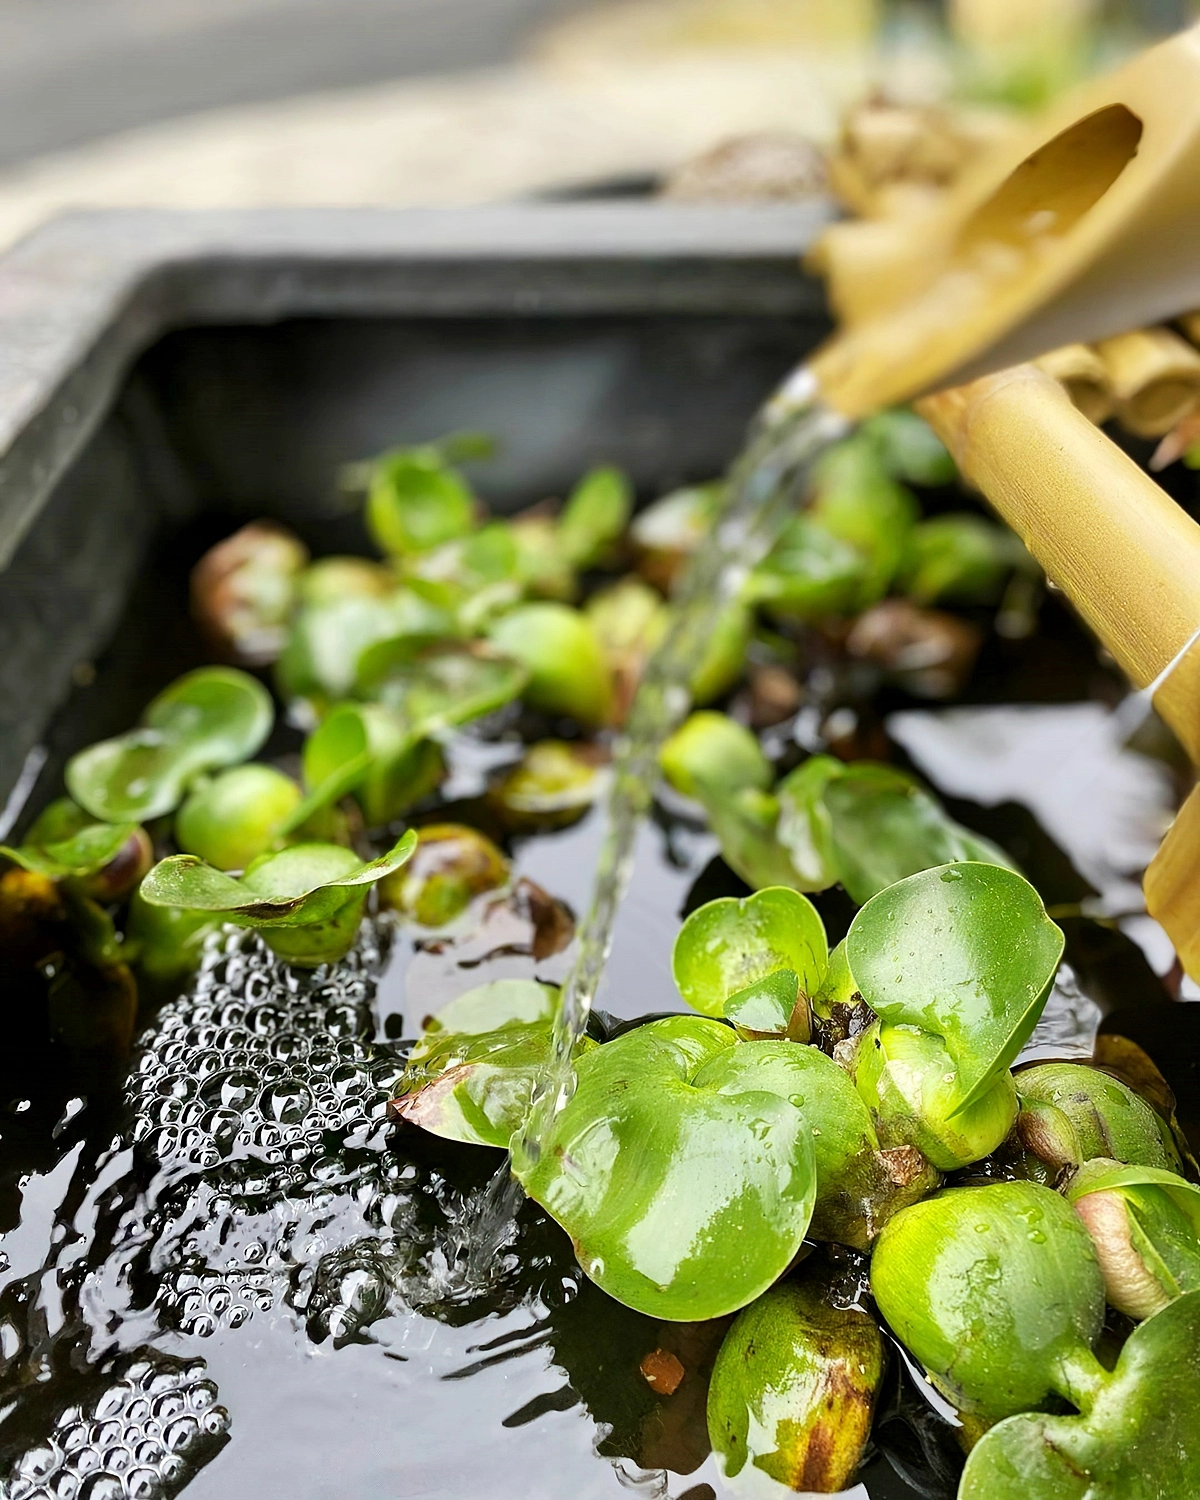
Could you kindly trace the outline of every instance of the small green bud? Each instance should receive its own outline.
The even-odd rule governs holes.
[[[1148,1318],[1188,1291],[1200,1289],[1200,1188],[1171,1172],[1096,1159],[1084,1165],[1071,1180],[1065,1192],[1093,1240],[1105,1282],[1108,1302],[1135,1320]]]
[[[231,769],[192,790],[176,818],[175,835],[179,848],[222,870],[244,869],[271,845],[278,831],[301,800],[300,787],[282,772],[263,764],[248,764]]]
[[[606,755],[596,746],[547,739],[531,746],[517,765],[506,772],[489,788],[488,801],[506,827],[517,830],[567,827],[582,817],[604,791],[610,777]]]
[[[941,1171],[951,1171],[987,1157],[1008,1135],[1017,1116],[1017,1096],[1011,1075],[1005,1069],[976,1101],[964,1109],[958,1108],[962,1095],[959,1073],[941,1038],[906,1024],[890,1025],[876,1020],[860,1039],[852,1067],[858,1092],[870,1110],[882,1146],[914,1145]]]
[[[790,1490],[833,1494],[848,1487],[859,1465],[869,1434],[884,1363],[883,1338],[871,1317],[857,1308],[834,1306],[824,1280],[809,1276],[777,1285],[739,1314],[726,1336],[714,1366],[707,1407],[710,1440],[728,1479],[735,1479],[748,1464]]]
[[[381,881],[378,888],[381,906],[399,911],[421,925],[435,927],[452,920],[464,910],[474,896],[506,884],[510,863],[490,840],[473,828],[457,824],[432,824],[417,830],[417,846],[409,863]]]
[[[1179,1156],[1167,1126],[1149,1105],[1118,1079],[1084,1064],[1046,1063],[1022,1071],[1016,1078],[1021,1107],[1017,1131],[1026,1150],[1054,1169],[1078,1165],[1097,1157],[1111,1158],[1119,1162],[1176,1171],[1180,1168]]]

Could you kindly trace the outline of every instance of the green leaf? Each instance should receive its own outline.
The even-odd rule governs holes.
[[[889,1025],[877,1019],[861,1037],[853,1058],[854,1082],[885,1148],[915,1146],[938,1170],[950,1172],[986,1158],[1007,1138],[1017,1118],[1018,1102],[1012,1075],[1001,1069],[967,1107],[960,1103],[959,1068],[941,1036],[907,1025]]]
[[[885,1022],[913,1026],[942,1037],[958,1072],[958,1111],[966,1109],[986,1092],[996,1077],[1012,1064],[1033,1030],[1049,995],[1063,950],[1063,933],[1048,917],[1035,889],[1017,873],[987,863],[950,864],[909,877],[872,898],[857,914],[847,936],[847,958],[859,992]]]
[[[782,780],[777,790],[780,803],[779,837],[810,890],[840,881],[859,905],[903,878],[934,866],[965,861],[977,861],[1011,867],[1011,860],[998,847],[957,824],[913,778],[889,766],[867,762],[842,763],[829,756],[813,756]]]
[[[769,1035],[786,1033],[799,995],[799,981],[795,971],[782,967],[727,997],[723,1006],[723,1015],[742,1033]]]
[[[514,1140],[514,1171],[525,1188],[571,1235],[583,1271],[612,1297],[653,1317],[686,1321],[717,1317],[746,1305],[775,1282],[799,1250],[811,1216],[816,1189],[811,1128],[803,1113],[786,1099],[761,1089],[754,1050],[770,1043],[736,1043],[730,1028],[705,1018],[677,1016],[643,1025],[578,1059],[576,1092],[553,1118],[534,1153]]]
[[[928,1373],[934,1384],[961,1410],[991,1421],[1043,1404],[1053,1393],[1066,1394],[1103,1373],[1091,1352],[1104,1320],[1104,1288],[1091,1239],[1070,1206],[1052,1190],[1025,1181],[949,1189],[895,1214],[879,1236],[871,1262],[871,1291],[894,1333]]]
[[[747,786],[730,795],[706,796],[702,800],[711,830],[720,843],[722,856],[731,869],[757,891],[772,886],[785,886],[798,891],[813,888],[797,871],[787,850],[776,837],[779,808],[777,797]]]
[[[580,480],[567,500],[558,524],[558,538],[564,554],[574,567],[585,569],[600,564],[625,530],[632,510],[632,487],[628,478],[620,469],[602,466],[591,471]]]
[[[141,727],[83,750],[67,763],[66,784],[75,801],[97,818],[107,822],[142,821],[173,811],[191,783],[201,774],[246,760],[260,748],[272,728],[274,713],[269,694],[256,679],[234,668],[201,668],[178,679],[154,699],[144,713]]]
[[[266,942],[287,962],[308,967],[337,961],[349,951],[357,935],[368,887],[398,869],[410,857],[417,842],[415,832],[410,829],[387,855],[365,864],[350,850],[338,845],[313,843],[297,844],[255,860],[240,880],[208,866],[191,855],[178,855],[161,861],[142,882],[140,897],[146,905],[221,915],[225,920],[261,931]]]
[[[754,621],[753,612],[746,602],[736,599],[721,611],[714,624],[701,660],[693,674],[689,685],[693,701],[698,705],[704,705],[726,694],[742,676],[745,666],[746,652],[753,631]]]
[[[373,540],[383,552],[395,556],[427,551],[470,531],[475,524],[476,500],[463,480],[447,463],[437,447],[432,445],[394,450],[376,458],[367,498],[365,520]]]
[[[288,702],[303,698],[322,704],[342,698],[364,687],[364,681],[385,661],[390,666],[409,659],[456,629],[452,615],[407,589],[384,596],[355,595],[307,605],[297,616],[276,670],[280,693]]]
[[[926,421],[908,408],[895,408],[874,414],[859,426],[858,435],[874,447],[879,463],[890,476],[908,483],[931,487],[953,483],[958,474],[953,458]]]
[[[849,1488],[869,1438],[876,1396],[884,1368],[884,1342],[872,1318],[860,1309],[836,1304],[827,1278],[815,1276],[807,1269],[800,1279],[777,1285],[739,1315],[724,1339],[714,1367],[707,1402],[708,1432],[726,1480],[734,1480],[749,1466],[790,1491],[833,1493]]]
[[[495,711],[520,696],[529,678],[526,669],[520,661],[477,643],[470,646],[451,646],[427,652],[402,670],[390,675],[379,687],[379,698],[399,716],[413,737],[435,736]]]
[[[216,870],[191,855],[176,855],[160,861],[141,884],[141,897],[147,904],[225,914],[246,919],[244,926],[301,925],[319,912],[323,916],[341,904],[349,893],[370,885],[402,866],[416,848],[416,832],[410,829],[387,854],[366,864],[344,846],[314,843],[295,845],[260,859],[239,879]]]
[[[253,763],[228,769],[212,780],[194,786],[175,820],[175,841],[183,852],[193,854],[222,870],[243,869],[268,848],[281,833],[301,799],[301,791],[290,777],[270,766]]]
[[[567,715],[590,727],[606,722],[612,708],[612,684],[610,671],[594,627],[586,615],[561,603],[541,602],[524,605],[501,617],[491,628],[491,640],[500,652],[522,664],[529,676],[523,694],[528,706],[553,715]]]
[[[27,870],[51,880],[82,879],[94,874],[111,862],[138,831],[138,823],[93,823],[89,821],[65,838],[43,840],[46,827],[44,814],[31,829],[25,843],[18,847],[0,844],[0,854]],[[39,824],[44,832],[39,839]]]
[[[671,962],[676,983],[685,1001],[702,1014],[720,1018],[728,998],[784,968],[797,975],[800,989],[808,997],[819,987],[828,966],[828,948],[824,927],[813,905],[801,894],[785,887],[768,887],[745,899],[723,898],[705,904],[689,915],[676,937]]]
[[[504,1149],[528,1116],[534,1085],[550,1060],[552,1025],[561,1000],[558,989],[529,980],[499,980],[477,987],[456,998],[429,1022],[409,1057],[394,1110],[400,1117],[444,1139]]]
[[[1104,1381],[1085,1416],[1015,1415],[988,1431],[970,1454],[959,1489],[960,1500],[1161,1500],[1200,1494],[1200,1290],[1185,1294],[1138,1327],[1124,1345],[1112,1377]]]
[[[1087,1226],[1097,1250],[1109,1303],[1136,1320],[1148,1317],[1185,1292],[1200,1290],[1200,1187],[1169,1171],[1143,1166],[1127,1166],[1111,1160],[1095,1159],[1077,1170],[1065,1189],[1065,1194]]]
[[[855,610],[867,609],[887,592],[905,553],[911,531],[920,514],[914,495],[888,475],[873,444],[856,435],[828,449],[817,466],[816,494],[808,515],[826,531],[854,548],[865,561],[865,573],[852,605]]]
[[[523,562],[518,533],[510,522],[493,521],[475,532],[408,560],[405,573],[408,584],[430,602],[450,615],[457,634],[470,637],[485,629],[491,619],[520,600],[523,586],[522,571]]]
[[[750,574],[742,594],[747,603],[763,605],[770,613],[814,623],[851,612],[866,588],[870,570],[868,561],[858,549],[836,536],[810,516],[798,516],[790,524],[767,558]]]
[[[941,601],[960,603],[994,603],[1001,597],[1006,579],[1014,568],[1029,558],[1015,535],[975,514],[965,513],[938,516],[918,524],[912,532],[898,578],[901,589],[919,604],[926,605]]]
[[[768,791],[774,778],[771,766],[752,731],[728,716],[711,710],[702,710],[692,714],[663,744],[659,758],[663,773],[670,784],[684,795],[699,799],[730,795],[744,787]]]

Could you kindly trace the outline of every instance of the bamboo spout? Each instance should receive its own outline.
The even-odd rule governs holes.
[[[917,406],[953,452],[964,475],[975,484],[1014,530],[1139,688],[1152,684],[1200,627],[1200,527],[1139,467],[1076,409],[1059,384],[1039,369],[1025,365],[924,399]],[[1199,645],[1187,654],[1155,694],[1155,706],[1196,762],[1200,765],[1200,649]]]
[[[1147,687],[1175,660],[1200,627],[1200,527],[1073,405],[1063,388],[1044,371],[1025,365],[924,399],[917,407],[952,450],[964,475],[976,484],[1065,593],[1136,686]],[[1147,872],[1144,883],[1148,910],[1166,929],[1188,974],[1200,978],[1200,791],[1191,793]],[[1153,704],[1200,766],[1200,645],[1187,649],[1155,694]]]

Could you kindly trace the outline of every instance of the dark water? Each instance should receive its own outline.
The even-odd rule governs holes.
[[[145,1500],[187,1489],[188,1500],[364,1500],[390,1496],[557,1500],[631,1496],[701,1500],[722,1492],[703,1439],[704,1369],[723,1330],[661,1325],[612,1303],[581,1277],[564,1235],[531,1204],[486,1267],[471,1263],[468,1208],[496,1168],[496,1154],[451,1146],[386,1121],[385,1102],[423,1013],[484,979],[521,974],[561,981],[571,952],[535,960],[517,915],[433,950],[415,934],[368,922],[354,955],[333,974],[294,975],[245,933],[211,947],[195,986],[147,1016],[127,1078],[45,1049],[10,1049],[0,1059],[0,1465],[5,1500]],[[1154,938],[1120,907],[1129,898],[1131,846],[1171,801],[1170,773],[1158,762],[1117,749],[1084,701],[1110,698],[1114,684],[1066,613],[1052,604],[1038,642],[992,644],[958,719],[885,698],[862,713],[894,710],[895,752],[941,783],[957,815],[1013,847],[1050,902],[1064,904],[1069,965],[1036,1042],[1040,1055],[1079,1055],[1097,1026],[1133,1035],[1152,1051],[1180,1095],[1185,1124],[1196,1124],[1200,1008],[1173,1001],[1136,938],[1156,957]],[[701,900],[743,889],[718,859],[710,835],[661,807],[639,833],[635,865],[597,1005],[619,1018],[680,1008],[668,964],[680,913]],[[100,676],[66,712],[51,744],[59,753],[129,721],[152,690],[199,656],[179,613],[181,552],[147,578]],[[894,1358],[876,1424],[877,1446],[862,1476],[872,1500],[952,1496],[958,1463],[953,1435]],[[586,902],[603,830],[595,813],[573,828],[520,843],[515,868],[579,912]],[[469,804],[488,765],[517,750],[503,738],[458,743],[451,794]],[[656,1347],[676,1349],[690,1374],[673,1398],[655,1397],[637,1367]],[[1036,701],[1042,758],[1020,757],[1029,718],[987,704],[1012,694]],[[1073,809],[1045,792],[1050,774],[1064,757],[1088,790]],[[851,913],[835,892],[818,900],[835,938]],[[981,778],[980,735],[994,756]],[[1019,749],[1000,754],[1006,724]]]

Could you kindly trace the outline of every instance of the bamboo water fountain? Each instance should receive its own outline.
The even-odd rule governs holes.
[[[1138,688],[1151,690],[1153,704],[1197,764],[1200,756],[1200,528],[1079,410],[1058,380],[1082,382],[1085,406],[1104,378],[1117,401],[1145,388],[1149,365],[1161,373],[1151,401],[1191,400],[1197,369],[1188,347],[1171,335],[1119,337],[1200,306],[1200,28],[1192,28],[1060,102],[1027,135],[997,149],[963,178],[940,206],[917,217],[835,226],[819,255],[844,329],[813,358],[791,390],[816,386],[827,405],[853,419],[887,403],[922,397],[919,408],[948,444],[966,478],[978,487],[1073,603]],[[1169,933],[1188,972],[1200,975],[1200,792],[1192,792],[1145,877],[1147,904]],[[1098,355],[1079,350],[1040,369],[1026,362],[1053,351],[1106,339]],[[792,399],[786,385],[774,401],[781,414]]]

